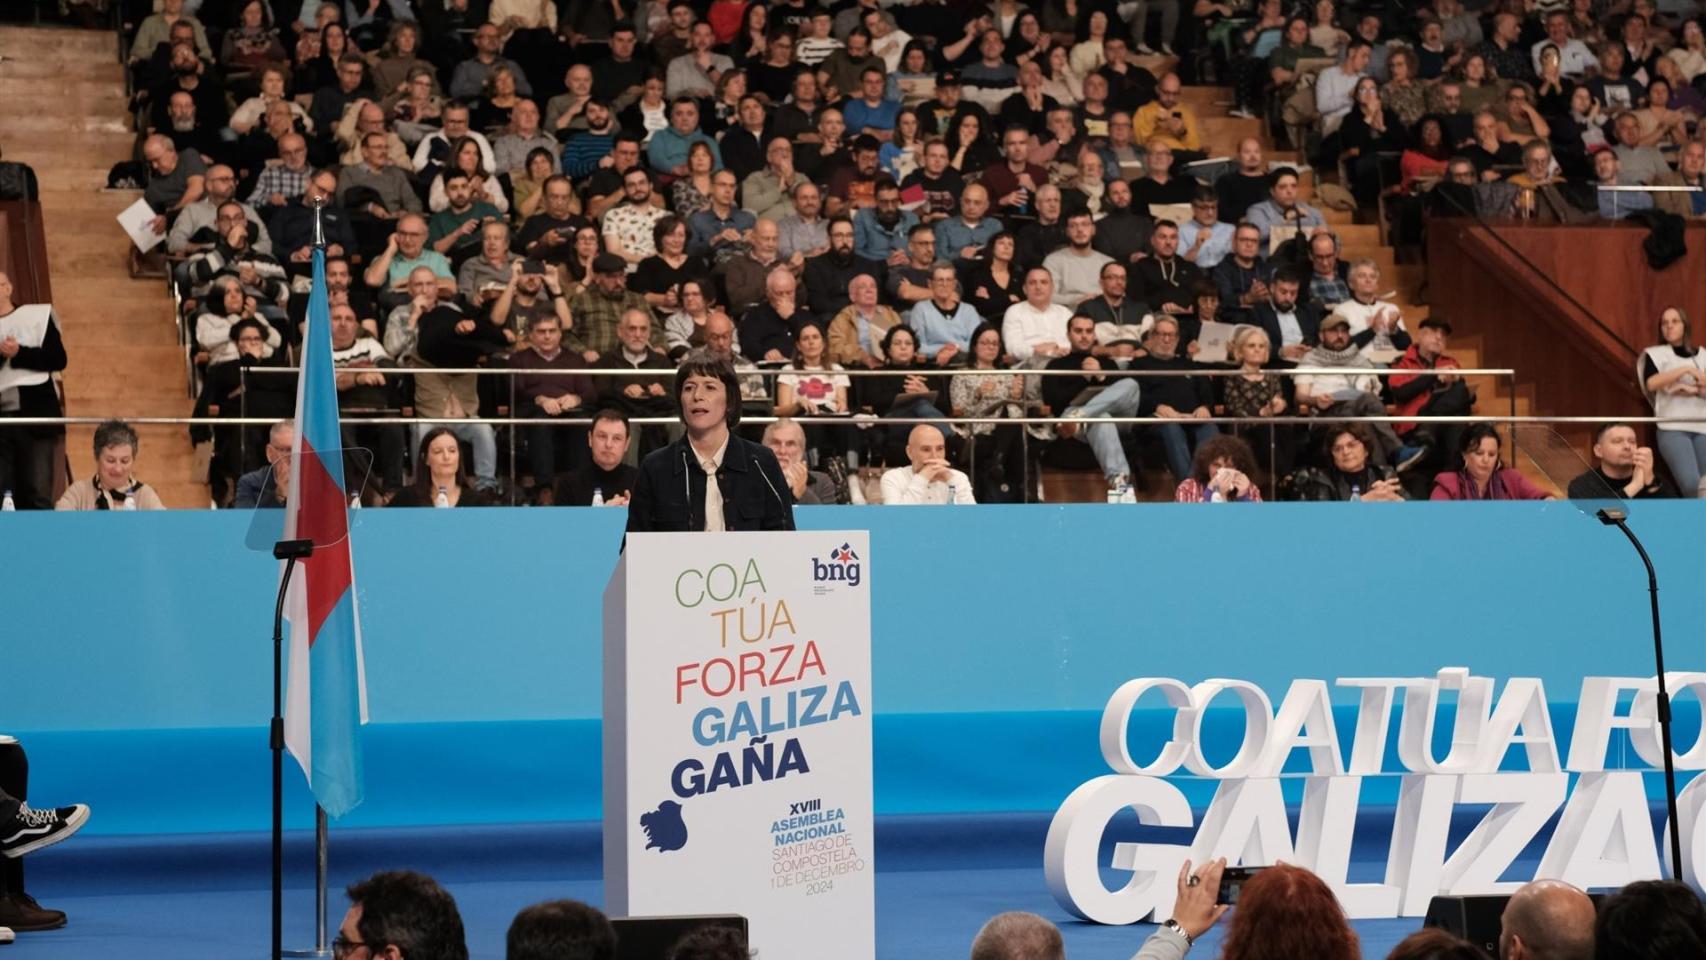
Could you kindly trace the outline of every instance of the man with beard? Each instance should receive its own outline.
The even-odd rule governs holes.
[[[573,182],[584,181],[598,171],[604,158],[611,155],[619,131],[612,111],[605,101],[595,98],[588,101],[583,112],[581,125],[567,132],[561,151],[561,169]]]
[[[658,221],[670,214],[652,203],[652,183],[650,173],[636,166],[624,176],[625,199],[622,204],[610,210],[604,215],[602,232],[605,249],[628,263],[630,271],[641,261],[657,253],[654,229]]]
[[[378,309],[371,294],[361,285],[352,285],[353,276],[349,260],[342,256],[328,255],[325,266],[325,277],[329,302],[332,306],[347,305],[354,313],[365,334],[378,338],[382,336]],[[305,291],[291,294],[288,309],[289,330],[295,333],[294,342],[300,342],[306,330],[306,309],[310,294]]]
[[[1675,496],[1663,472],[1656,470],[1653,448],[1640,446],[1635,428],[1625,423],[1610,423],[1599,427],[1592,446],[1592,453],[1598,465],[1569,482],[1567,493],[1571,499],[1604,499],[1613,495],[1627,500]]]
[[[862,133],[853,143],[853,164],[836,170],[827,182],[828,211],[831,216],[843,213],[850,214],[874,205],[876,188],[880,178],[887,178],[879,173],[879,155],[881,146],[877,138]]]
[[[1165,219],[1156,222],[1151,238],[1151,255],[1138,262],[1135,267],[1136,281],[1134,295],[1152,307],[1176,318],[1187,318],[1194,313],[1195,306],[1191,291],[1197,280],[1204,274],[1196,266],[1178,255],[1179,233],[1175,224]],[[1196,336],[1195,322],[1181,319],[1180,344],[1194,356]]]
[[[906,262],[888,265],[884,292],[887,300],[899,310],[906,311],[916,304],[929,300],[934,295],[931,280],[933,268],[936,264],[934,253],[934,233],[928,225],[916,224],[909,233]]]
[[[1127,297],[1128,269],[1124,264],[1110,260],[1101,265],[1099,276],[1100,294],[1077,304],[1076,313],[1094,320],[1097,346],[1092,352],[1100,356],[1110,356],[1118,360],[1129,360],[1134,356],[1149,326],[1147,305]]]
[[[196,101],[191,94],[181,90],[171,93],[168,107],[169,125],[159,131],[167,134],[180,152],[193,149],[206,159],[224,155],[217,130],[198,121]]]
[[[292,273],[305,275],[310,268],[314,240],[315,204],[320,203],[319,211],[329,257],[347,256],[356,250],[356,238],[346,211],[335,202],[337,178],[331,171],[323,169],[314,173],[309,179],[307,188],[299,202],[285,207],[274,214],[271,225],[280,255],[286,259]]]
[[[314,169],[309,165],[307,142],[303,135],[290,131],[278,139],[278,162],[264,167],[256,179],[254,188],[249,196],[249,204],[265,212],[270,219],[277,211],[295,202],[307,192],[308,181]]]
[[[1109,211],[1098,223],[1093,246],[1113,259],[1129,266],[1147,256],[1154,221],[1143,211],[1135,211],[1130,208],[1131,198],[1130,185],[1120,178],[1107,183],[1104,205]]]
[[[1094,353],[1097,343],[1095,319],[1079,314],[1068,321],[1069,353],[1050,359],[1047,370],[1083,370],[1083,377],[1054,376],[1042,378],[1042,399],[1051,409],[1060,411],[1065,419],[1056,426],[1057,434],[1069,439],[1079,434],[1083,420],[1104,417],[1135,417],[1140,407],[1141,391],[1137,377],[1108,378],[1100,373],[1113,365]],[[1131,490],[1131,469],[1123,447],[1122,435],[1130,432],[1131,426],[1092,421],[1084,432],[1112,493],[1121,503],[1136,502]]]
[[[601,219],[606,211],[623,202],[626,197],[626,178],[628,173],[640,166],[641,150],[639,134],[624,130],[616,134],[611,146],[608,166],[600,160],[600,166],[586,181],[581,191],[585,216],[595,221]]]
[[[1304,279],[1294,267],[1288,267],[1277,270],[1268,286],[1267,298],[1252,306],[1252,321],[1267,333],[1276,360],[1298,362],[1318,340],[1321,317],[1319,310],[1312,304],[1299,301]]]
[[[644,296],[626,288],[627,270],[625,260],[613,254],[601,253],[593,261],[593,282],[574,296],[569,306],[574,325],[568,340],[569,347],[579,352],[588,364],[597,366],[621,346],[618,331],[623,315],[634,310],[649,311],[649,305]],[[655,348],[663,348],[661,333],[652,343]]]
[[[507,331],[519,341],[527,337],[532,329],[532,320],[544,316],[555,316],[559,322],[559,335],[572,327],[573,322],[561,278],[561,272],[556,266],[516,259],[509,266],[500,290],[493,294],[489,316],[492,323]]]
[[[1321,323],[1319,344],[1305,353],[1299,361],[1302,367],[1343,369],[1344,373],[1303,375],[1295,379],[1297,409],[1332,418],[1386,415],[1386,408],[1379,395],[1381,383],[1379,378],[1368,372],[1376,367],[1352,342],[1350,323],[1345,317],[1335,314],[1327,317]],[[1365,423],[1381,444],[1379,462],[1396,462],[1402,469],[1414,463],[1408,454],[1400,459],[1398,455],[1404,445],[1389,422]],[[1409,451],[1419,456],[1424,451]]]
[[[818,316],[833,316],[849,303],[847,292],[849,283],[855,275],[866,274],[879,282],[883,274],[882,264],[856,255],[854,251],[855,228],[849,219],[843,216],[831,218],[829,228],[830,250],[805,262],[804,281],[809,309]]]
[[[152,126],[159,131],[173,128],[170,110],[172,94],[181,92],[193,98],[195,108],[194,113],[201,123],[216,129],[225,125],[229,118],[224,92],[215,73],[198,57],[194,44],[176,43],[171,48],[171,76],[149,91]]]
[[[792,193],[794,213],[783,218],[778,224],[780,233],[779,254],[787,259],[797,268],[803,267],[804,260],[824,254],[829,249],[828,222],[821,214],[822,194],[817,185],[808,180],[797,185]]]
[[[854,216],[855,236],[855,252],[861,257],[894,267],[904,265],[908,258],[907,247],[911,229],[919,223],[917,215],[901,208],[900,189],[892,179],[883,178],[877,182],[875,189],[875,206],[858,211]]]
[[[515,238],[514,245],[528,257],[560,264],[569,262],[573,255],[573,239],[576,232],[590,222],[572,211],[572,190],[568,177],[553,175],[546,180],[542,188],[542,209],[526,220]]]
[[[490,203],[474,200],[470,178],[460,171],[453,171],[443,179],[448,204],[445,209],[433,214],[429,222],[429,242],[434,249],[452,260],[453,264],[458,265],[475,251],[482,243],[475,235],[486,222],[502,222],[502,215]]]
[[[1049,182],[1046,169],[1029,161],[1031,135],[1023,126],[1009,126],[1003,134],[1003,163],[991,166],[984,171],[980,181],[995,200],[997,214],[1004,218],[1031,218],[1035,216],[1034,197],[1039,187]]]
[[[1092,242],[1096,229],[1092,215],[1086,211],[1080,211],[1069,216],[1066,226],[1068,245],[1049,254],[1042,263],[1054,280],[1054,302],[1070,307],[1076,307],[1078,303],[1100,292],[1101,267],[1113,261],[1111,257],[1093,249]]]

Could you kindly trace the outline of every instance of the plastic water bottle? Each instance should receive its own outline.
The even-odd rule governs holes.
[[[0,498],[0,512],[15,512],[16,508],[12,491],[7,489]]]
[[[352,494],[350,501],[349,508],[353,510],[357,510],[362,508],[361,498],[360,494]]]
[[[122,510],[127,511],[137,511],[136,501],[136,497],[133,495],[126,498],[123,503]]]
[[[1209,503],[1220,503],[1227,502],[1227,499],[1220,489],[1215,487],[1211,487],[1209,499]]]
[[[957,486],[951,482],[948,486],[948,494],[947,505],[955,505],[957,502]]]
[[[446,486],[438,486],[434,505],[437,508],[447,508],[451,507]]]
[[[591,501],[591,506],[600,507],[605,505],[605,500],[602,491],[602,487],[595,487]]]
[[[1351,490],[1350,501],[1357,502],[1362,500],[1362,493],[1360,485],[1353,484]]]

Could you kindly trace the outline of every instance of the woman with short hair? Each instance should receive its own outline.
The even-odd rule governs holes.
[[[90,479],[77,481],[66,489],[56,505],[56,510],[165,510],[165,506],[153,488],[135,478],[134,468],[139,449],[139,440],[134,428],[119,420],[109,420],[98,426],[94,432],[93,447],[96,471]]]

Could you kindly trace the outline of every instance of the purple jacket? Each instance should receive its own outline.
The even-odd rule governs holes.
[[[1447,472],[1436,475],[1430,497],[1431,500],[1542,500],[1551,497],[1514,468],[1505,467],[1497,470],[1492,477],[1487,489],[1480,489],[1466,472]]]

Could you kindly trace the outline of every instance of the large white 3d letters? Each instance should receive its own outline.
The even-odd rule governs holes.
[[[1356,723],[1345,759],[1335,723],[1329,685],[1320,679],[1296,679],[1275,711],[1266,692],[1244,680],[1212,678],[1192,686],[1168,677],[1126,681],[1109,699],[1100,724],[1100,750],[1112,773],[1084,783],[1065,800],[1051,823],[1045,847],[1045,872],[1052,894],[1070,913],[1098,923],[1123,924],[1170,915],[1180,863],[1224,856],[1233,864],[1297,863],[1323,877],[1352,918],[1421,916],[1434,895],[1510,892],[1521,882],[1500,879],[1556,811],[1564,809],[1535,876],[1563,879],[1586,888],[1659,877],[1661,837],[1653,837],[1641,770],[1606,768],[1614,730],[1627,730],[1628,748],[1645,770],[1661,764],[1653,678],[1588,677],[1582,684],[1567,762],[1561,763],[1543,685],[1537,678],[1511,678],[1495,698],[1495,682],[1448,667],[1432,677],[1338,679],[1333,685],[1358,691]],[[1384,882],[1351,884],[1346,879],[1364,777],[1401,776]],[[1162,778],[1183,773],[1220,781],[1191,843],[1115,843],[1108,866],[1131,873],[1125,886],[1110,891],[1101,879],[1100,850],[1110,822],[1129,808],[1144,826],[1190,828],[1194,817],[1183,792]],[[1706,777],[1683,789],[1679,809],[1684,849],[1684,879],[1700,891],[1706,874]],[[1231,758],[1215,766],[1203,738],[1209,704],[1232,704],[1243,712],[1242,738]],[[1131,719],[1139,700],[1153,691],[1172,713],[1168,740],[1133,754]],[[1491,807],[1455,850],[1448,850],[1448,827],[1458,804]],[[1457,695],[1449,748],[1438,758],[1433,747],[1441,696]],[[1677,770],[1706,769],[1705,729],[1692,745],[1672,745]],[[1673,697],[1687,692],[1706,702],[1706,673],[1667,673]],[[1302,804],[1295,838],[1289,829],[1282,779],[1302,778]],[[1396,770],[1386,767],[1386,744],[1394,703],[1400,703]],[[1286,770],[1296,751],[1305,751],[1307,764]],[[1627,714],[1618,714],[1619,694],[1630,700]],[[1575,790],[1567,791],[1570,773],[1580,774]]]

